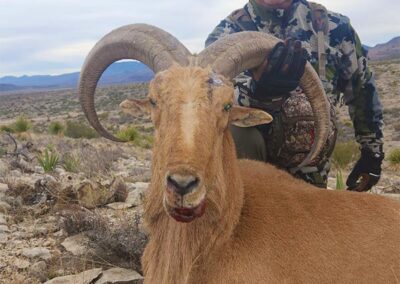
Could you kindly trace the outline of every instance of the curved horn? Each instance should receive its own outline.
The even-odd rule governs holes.
[[[144,63],[156,73],[166,69],[174,63],[182,65],[188,65],[190,53],[177,39],[168,33],[154,26],[143,24],[134,24],[121,27],[112,31],[101,39],[93,48],[88,55],[83,66],[81,71],[78,89],[80,103],[87,118],[91,125],[104,137],[114,141],[123,142],[111,134],[100,124],[94,105],[94,95],[98,81],[106,68],[114,62],[123,59],[131,59],[138,60]]]
[[[267,55],[280,40],[271,35],[258,32],[238,32],[224,37],[213,43],[199,54],[198,64],[204,67],[211,65],[214,71],[231,79],[243,71],[257,67],[264,61]],[[300,84],[311,105],[315,119],[315,139],[310,152],[303,162],[298,165],[295,170],[308,165],[312,160],[316,158],[321,151],[329,135],[330,117],[329,104],[322,84],[317,74],[311,65],[307,63],[303,77],[301,79]]]

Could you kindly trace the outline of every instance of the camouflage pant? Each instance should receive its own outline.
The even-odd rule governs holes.
[[[248,128],[231,127],[232,134],[235,142],[239,158],[246,158],[264,161],[271,163],[290,172],[294,175],[304,180],[317,186],[326,188],[328,176],[330,168],[329,158],[331,155],[335,144],[337,131],[336,126],[336,119],[334,107],[331,105],[331,112],[330,133],[327,141],[323,149],[314,162],[294,173],[291,170],[304,160],[307,155],[310,151],[314,138],[314,120],[311,107],[305,95],[300,93],[292,95],[285,101],[277,112],[271,113],[275,119],[271,124]]]

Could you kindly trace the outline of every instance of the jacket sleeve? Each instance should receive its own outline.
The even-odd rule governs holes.
[[[207,47],[214,42],[220,38],[221,38],[229,34],[235,33],[241,31],[241,30],[231,19],[230,21],[230,16],[220,22],[208,36],[205,43],[205,47]]]
[[[360,40],[357,34],[349,22],[343,27],[337,32],[341,33],[342,41],[340,45],[340,50],[342,54],[339,64],[339,72],[338,85],[343,87],[341,91],[344,93],[344,100],[349,108],[349,113],[354,125],[355,135],[357,140],[360,144],[362,149],[370,150],[374,153],[381,153],[383,144],[383,114],[381,102],[378,96],[377,89],[374,77],[368,66],[367,51],[363,48]]]

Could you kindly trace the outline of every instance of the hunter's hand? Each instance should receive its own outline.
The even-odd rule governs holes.
[[[272,50],[268,57],[260,67],[253,71],[253,75],[254,89],[253,93],[256,99],[262,100],[269,96],[276,96],[289,93],[298,87],[301,77],[303,76],[308,57],[308,53],[302,46],[301,41],[289,39],[287,41],[278,43]]]
[[[361,192],[371,190],[372,186],[376,185],[380,178],[381,172],[381,168],[382,162],[384,158],[384,153],[373,153],[367,150],[362,150],[360,159],[358,160],[348,178],[346,184],[348,186],[347,190]]]

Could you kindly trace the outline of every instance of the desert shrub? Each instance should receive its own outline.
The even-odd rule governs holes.
[[[100,223],[97,223],[101,225],[93,226],[92,230],[86,233],[90,240],[106,251],[112,252],[119,257],[131,261],[133,268],[138,271],[142,271],[140,260],[148,240],[147,234],[141,229],[140,223],[140,216],[135,214],[135,218],[123,217],[117,223],[111,223],[110,220],[106,220]]]
[[[79,170],[86,174],[89,177],[101,175],[108,174],[112,167],[112,163],[122,156],[122,152],[120,149],[107,146],[97,148],[87,143],[81,146],[78,150],[77,154],[80,158]]]
[[[134,141],[139,138],[140,135],[137,129],[133,126],[129,126],[127,127],[122,129],[117,132],[116,137],[122,140],[127,141]]]
[[[109,116],[109,112],[103,112],[99,114],[98,115],[99,119],[104,120],[108,118]]]
[[[77,155],[69,154],[68,153],[64,155],[62,161],[62,165],[63,167],[66,171],[75,173],[78,172],[80,163],[80,161]]]
[[[19,117],[18,117],[14,124],[11,126],[14,131],[14,132],[19,133],[28,131],[30,129],[31,125],[29,121],[29,120],[22,116],[21,116]]]
[[[344,169],[351,163],[355,161],[359,158],[359,145],[354,141],[349,141],[347,142],[337,142],[334,150],[332,156],[332,161],[333,165],[337,168]]]
[[[63,133],[64,129],[64,127],[62,123],[57,121],[52,121],[54,122],[51,122],[48,129],[49,129],[49,133],[53,135],[58,135]]]
[[[399,148],[392,150],[389,154],[388,158],[389,162],[393,165],[400,165],[400,148]]]
[[[37,156],[37,157],[40,167],[41,165],[45,172],[49,172],[54,171],[54,170],[58,164],[59,160],[59,156],[53,150],[45,149],[45,151],[41,154]]]
[[[139,137],[139,139],[137,139],[134,141],[133,142],[134,145],[137,146],[148,149],[151,148],[154,142],[154,137],[152,135],[144,134]]]
[[[0,132],[5,132],[14,133],[14,130],[11,126],[7,125],[4,125],[0,126]]]
[[[347,142],[337,142],[334,150],[332,156],[332,162],[336,169],[336,189],[341,190],[345,189],[345,184],[343,178],[342,170],[346,168],[349,164],[355,161],[359,158],[359,148],[358,144],[354,141],[349,141]]]
[[[71,121],[67,121],[65,130],[64,135],[71,138],[85,138],[89,139],[98,137],[98,135],[96,131],[90,127],[84,124]]]

